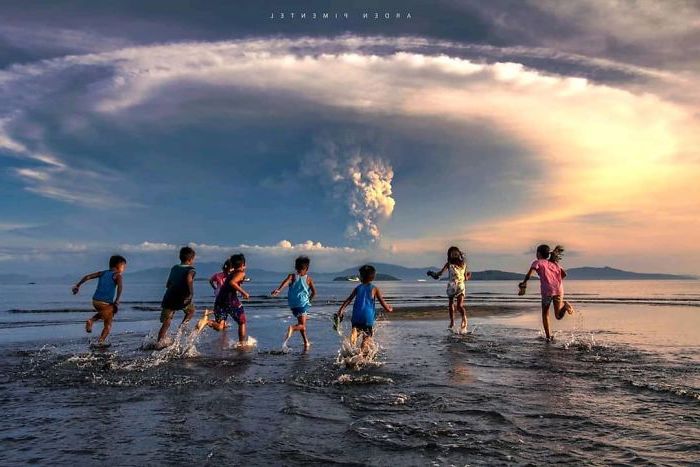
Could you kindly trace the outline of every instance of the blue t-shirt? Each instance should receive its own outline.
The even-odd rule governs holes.
[[[114,303],[115,300],[117,284],[114,278],[115,273],[111,270],[105,270],[100,273],[97,286],[93,296],[93,300],[109,303]]]
[[[373,326],[375,319],[375,299],[372,293],[374,287],[370,282],[369,284],[362,284],[356,287],[355,291],[356,293],[353,308],[353,312],[351,321],[353,325],[366,326]]]
[[[288,306],[291,308],[301,308],[310,306],[310,300],[309,298],[310,294],[307,276],[294,275],[293,281],[288,288]]]

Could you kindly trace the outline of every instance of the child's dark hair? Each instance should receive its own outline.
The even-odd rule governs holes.
[[[373,281],[376,275],[376,269],[371,265],[364,265],[359,268],[360,277],[363,282],[369,282]]]
[[[226,272],[227,271],[230,269],[231,269],[231,264],[230,259],[226,259],[222,266],[222,271]]]
[[[295,259],[295,270],[300,272],[303,268],[304,269],[308,270],[310,265],[310,260],[311,259],[306,256],[300,256]]]
[[[456,246],[451,246],[447,252],[447,263],[455,265],[463,266],[465,263],[464,253]]]
[[[195,258],[196,254],[194,249],[188,246],[187,246],[180,248],[179,257],[180,261],[184,263],[192,260]]]
[[[231,256],[229,260],[230,264],[231,267],[235,270],[239,269],[240,268],[247,263],[244,255],[242,253],[238,253]]]
[[[126,259],[123,256],[119,255],[114,255],[110,257],[109,261],[109,265],[110,269],[116,267],[120,264],[125,263],[123,264],[127,263]]]
[[[537,254],[543,259],[547,259],[552,262],[558,263],[562,258],[564,251],[564,247],[558,245],[552,250],[547,244],[542,244],[537,247]]]

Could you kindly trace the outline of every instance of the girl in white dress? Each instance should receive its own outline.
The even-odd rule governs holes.
[[[445,271],[448,271],[448,275],[447,294],[449,302],[449,314],[450,322],[449,329],[454,330],[454,317],[455,307],[460,313],[462,319],[460,329],[460,333],[465,333],[467,329],[467,321],[466,308],[464,304],[465,292],[465,282],[471,278],[471,273],[467,269],[467,263],[464,254],[458,247],[452,246],[447,250],[447,261],[443,267],[439,272],[428,271],[428,275],[436,280],[440,278]]]

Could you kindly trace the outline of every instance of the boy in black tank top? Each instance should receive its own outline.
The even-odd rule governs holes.
[[[166,286],[166,290],[161,304],[162,310],[160,318],[161,326],[158,336],[158,343],[160,347],[165,344],[164,340],[174,315],[177,310],[182,310],[186,313],[180,326],[189,322],[195,312],[195,307],[193,303],[195,269],[193,265],[196,254],[192,248],[188,247],[182,247],[179,254],[181,264],[172,267]]]

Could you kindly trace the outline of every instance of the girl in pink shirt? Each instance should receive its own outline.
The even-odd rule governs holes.
[[[563,280],[566,276],[566,272],[560,267],[558,263],[564,250],[562,246],[557,246],[551,251],[549,245],[540,245],[537,249],[537,259],[531,264],[530,268],[523,281],[519,285],[521,292],[521,296],[524,293],[527,283],[533,273],[537,273],[540,280],[540,285],[542,300],[542,313],[543,325],[547,341],[553,340],[550,332],[548,311],[551,304],[553,304],[555,317],[559,320],[563,318],[566,313],[570,314],[573,313],[573,308],[568,302],[563,299],[564,293],[563,284]]]
[[[227,258],[222,267],[222,271],[214,274],[210,277],[209,282],[211,286],[214,290],[215,296],[217,296],[229,273],[231,272],[230,262]]]

